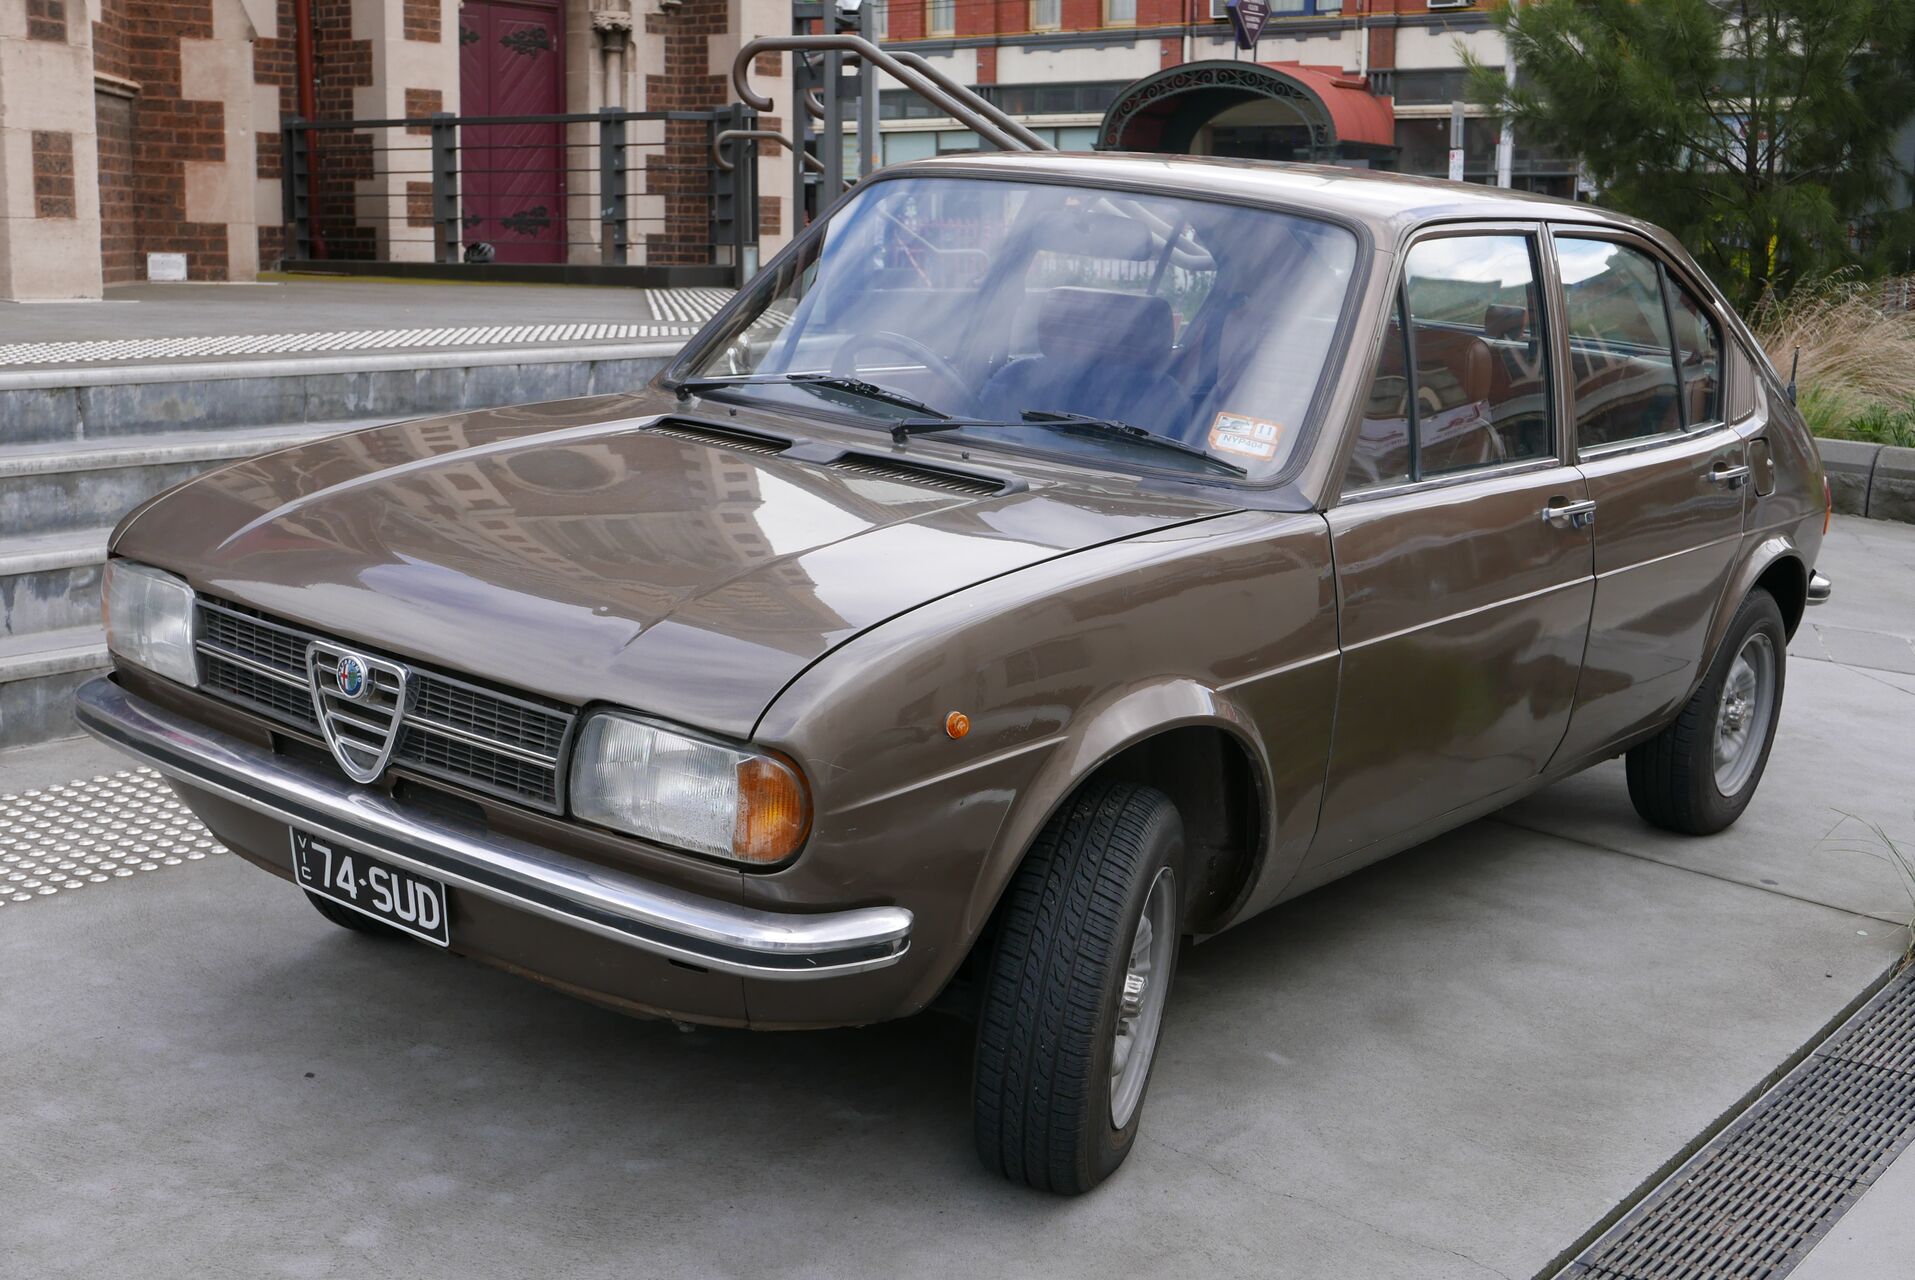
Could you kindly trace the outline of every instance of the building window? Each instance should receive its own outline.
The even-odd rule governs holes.
[[[927,9],[927,33],[934,35],[948,35],[954,33],[956,0],[928,0]]]
[[[1105,23],[1110,26],[1130,26],[1136,24],[1136,0],[1105,0]]]
[[[1031,27],[1036,30],[1055,29],[1061,27],[1061,0],[1031,0]]]
[[[975,90],[989,101],[1015,116],[1101,116],[1129,84],[1122,81],[1039,85],[976,85]],[[886,120],[938,119],[944,116],[943,111],[910,90],[882,89],[880,93],[880,118]]]

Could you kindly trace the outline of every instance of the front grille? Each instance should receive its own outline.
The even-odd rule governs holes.
[[[374,689],[364,704],[328,700],[329,726],[358,765],[370,763],[393,721],[399,719],[391,762],[408,770],[550,812],[562,812],[563,768],[576,713],[562,705],[493,690],[442,672],[421,668],[376,654],[365,655],[376,659]],[[339,648],[327,637],[225,602],[201,599],[198,610],[202,687],[209,692],[306,732],[323,737],[316,715],[307,647],[318,644],[327,672]],[[399,681],[379,672],[387,661],[404,670],[406,678]]]

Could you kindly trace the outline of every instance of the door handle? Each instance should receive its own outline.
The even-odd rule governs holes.
[[[1718,466],[1707,473],[1711,482],[1731,488],[1739,487],[1747,482],[1751,474],[1751,469],[1748,465]]]
[[[1592,500],[1569,502],[1554,500],[1539,513],[1544,522],[1567,528],[1591,528],[1595,522],[1596,502]]]

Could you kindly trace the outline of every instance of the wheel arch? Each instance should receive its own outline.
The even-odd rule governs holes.
[[[1200,853],[1203,867],[1186,899],[1185,929],[1203,932],[1228,920],[1263,874],[1280,817],[1273,812],[1271,763],[1249,715],[1222,693],[1187,678],[1130,688],[1083,719],[1082,728],[1054,753],[1018,797],[976,887],[972,910],[980,938],[1011,880],[1048,821],[1089,783],[1111,776],[1161,789],[1175,803],[1185,824],[1187,854]]]
[[[1769,590],[1782,610],[1786,635],[1792,639],[1806,609],[1809,572],[1802,552],[1792,539],[1781,533],[1762,538],[1742,557],[1719,602],[1703,650],[1697,685],[1720,648],[1739,606],[1751,591],[1759,587]]]

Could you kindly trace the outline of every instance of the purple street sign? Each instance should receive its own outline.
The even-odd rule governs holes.
[[[1226,7],[1233,26],[1238,47],[1245,50],[1253,50],[1267,21],[1270,11],[1269,0],[1226,0]]]

